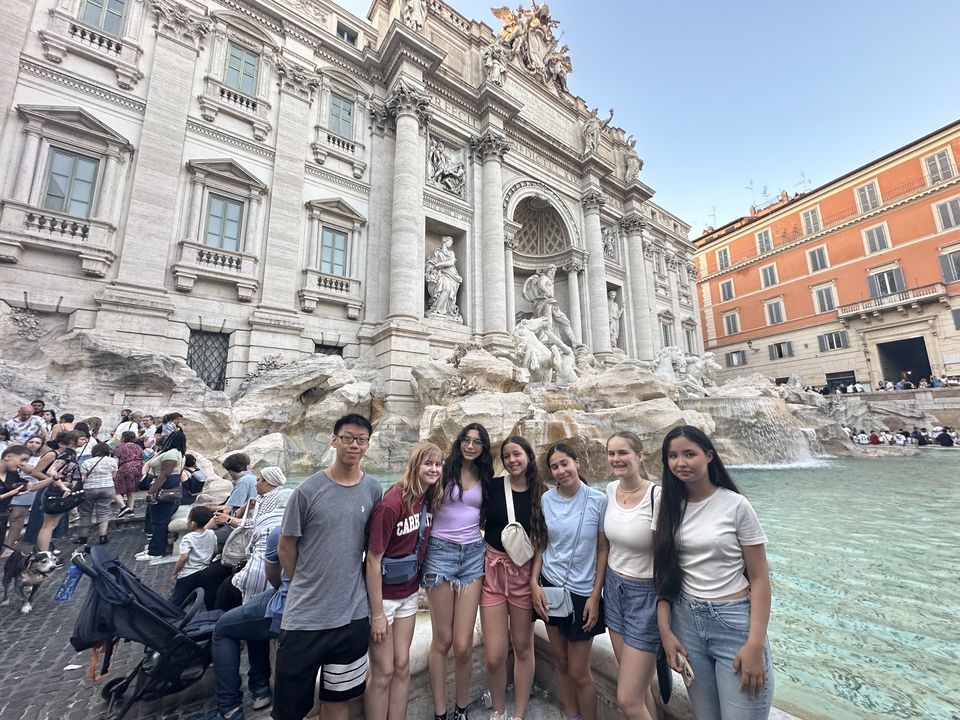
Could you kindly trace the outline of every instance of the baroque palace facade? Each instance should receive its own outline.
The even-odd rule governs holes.
[[[857,381],[875,388],[879,382],[908,380],[915,385],[925,376],[960,375],[960,174],[956,163],[960,153],[960,122],[955,122],[804,194],[780,199],[695,240],[701,277],[697,287],[702,305],[705,344],[724,366],[718,377],[758,372],[781,381],[794,374],[813,386],[848,384]]]
[[[45,325],[107,333],[124,343],[185,359],[213,388],[232,390],[267,357],[295,360],[321,351],[376,363],[386,399],[400,409],[410,400],[409,369],[430,358],[446,358],[458,343],[478,342],[493,350],[509,350],[513,323],[532,314],[537,298],[525,291],[534,277],[545,276],[576,337],[602,361],[624,356],[648,359],[664,344],[701,351],[689,226],[649,200],[654,191],[636,177],[642,166],[633,139],[567,91],[568,51],[559,45],[546,4],[505,16],[499,29],[465,18],[439,0],[376,0],[364,21],[320,0],[41,0],[12,4],[0,29],[3,176],[0,204],[0,298],[11,307],[39,314]]]

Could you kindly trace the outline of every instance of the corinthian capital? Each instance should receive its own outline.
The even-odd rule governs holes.
[[[174,0],[151,0],[151,7],[156,17],[155,27],[159,34],[163,34],[185,44],[194,45],[205,35],[211,31],[212,25],[211,20],[193,12],[186,6]]]
[[[426,125],[429,120],[429,106],[432,98],[422,90],[401,77],[394,87],[385,104],[388,111],[395,117],[402,113],[415,113],[421,125]]]
[[[605,198],[601,192],[592,188],[584,194],[582,198],[582,204],[585,211],[589,212],[594,211],[598,212],[602,209],[606,202]]]
[[[643,216],[638,213],[634,212],[621,218],[619,224],[622,232],[628,237],[640,235],[646,226]]]
[[[470,140],[471,149],[478,155],[481,161],[489,157],[496,159],[502,159],[511,147],[504,137],[488,129],[483,134],[472,136]]]
[[[317,75],[300,65],[285,58],[278,58],[276,64],[281,92],[287,93],[304,100],[311,101],[313,93],[319,85],[320,80]]]

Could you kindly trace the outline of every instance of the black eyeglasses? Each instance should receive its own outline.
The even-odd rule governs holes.
[[[335,436],[344,444],[348,446],[356,443],[360,447],[364,447],[368,445],[370,438],[363,436],[356,436],[344,434]]]

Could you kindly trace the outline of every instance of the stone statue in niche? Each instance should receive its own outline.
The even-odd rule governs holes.
[[[607,226],[602,228],[601,232],[602,238],[602,243],[605,259],[616,260],[616,251],[615,244],[616,240],[615,235],[615,230],[611,227]]]
[[[620,331],[620,319],[624,312],[623,308],[617,301],[617,295],[616,291],[608,291],[608,305],[609,331],[611,347],[618,347]]]
[[[462,282],[462,278],[456,268],[456,257],[452,249],[453,241],[452,236],[443,236],[441,242],[440,247],[434,250],[426,261],[425,268],[425,278],[427,291],[430,297],[428,309],[428,314],[463,322],[457,303],[457,295]]]
[[[419,31],[425,23],[427,11],[425,0],[402,0],[401,16],[405,25],[415,31]]]
[[[609,116],[606,120],[601,121],[598,116],[598,108],[594,108],[585,123],[582,132],[584,139],[584,152],[595,152],[599,146],[601,133],[603,129],[607,127],[612,120],[614,115],[614,109],[609,109]]]
[[[636,140],[634,136],[630,135],[627,140],[628,151],[626,151],[625,166],[625,181],[628,183],[634,181],[643,168],[643,161],[640,159],[636,150]]]
[[[547,318],[548,322],[547,329],[558,337],[561,343],[564,337],[569,340],[571,348],[578,345],[569,319],[561,309],[554,295],[554,278],[557,269],[555,265],[551,265],[545,269],[539,269],[525,281],[521,293],[524,299],[534,304],[534,316]]]
[[[483,64],[486,80],[493,83],[499,87],[503,87],[506,79],[506,62],[504,47],[499,42],[494,42],[486,47],[483,54]]]
[[[463,197],[465,177],[465,165],[463,161],[451,159],[444,142],[436,138],[431,138],[429,153],[430,166],[429,171],[429,179],[436,184],[448,191],[461,197]]]

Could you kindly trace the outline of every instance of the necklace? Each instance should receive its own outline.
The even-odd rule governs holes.
[[[621,492],[624,497],[630,496],[635,494],[639,492],[645,488],[648,481],[642,480],[638,487],[631,490],[627,490],[623,489],[622,484],[618,486],[618,491]]]

